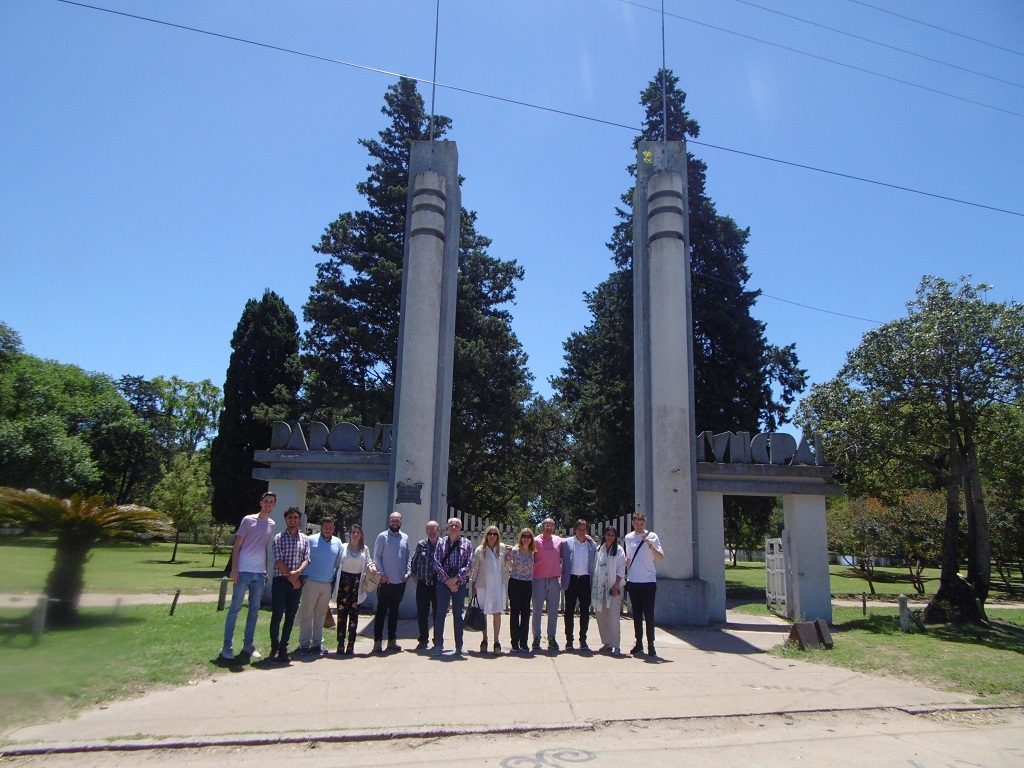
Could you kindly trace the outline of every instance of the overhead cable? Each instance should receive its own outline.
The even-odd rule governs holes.
[[[796,48],[705,22],[678,14],[666,12],[665,15],[707,28],[814,59],[925,91],[1024,119],[1024,113],[972,99],[939,89],[866,68],[833,59]],[[631,0],[618,0],[618,2],[652,12],[659,13],[659,9]],[[58,0],[65,3],[69,0]]]
[[[915,18],[898,13],[894,11],[871,4],[862,0],[848,0],[848,2],[863,6],[881,13],[887,14],[915,23],[980,44],[1020,56],[1024,56],[1024,52],[968,35]]]
[[[635,133],[642,133],[642,128],[637,126],[489,93],[371,66],[320,55],[144,16],[91,5],[73,0],[55,0],[62,3],[231,41],[243,44],[393,77],[404,77],[444,89],[603,125],[629,130]],[[1024,212],[1002,208],[854,175],[692,139],[687,139],[688,143],[788,166],[942,200],[959,204],[1024,218]]]
[[[750,0],[731,0],[734,2],[812,26],[874,45],[977,76],[1018,88],[1024,89],[1024,84],[1008,80],[909,50],[841,29],[817,22],[755,3]]]

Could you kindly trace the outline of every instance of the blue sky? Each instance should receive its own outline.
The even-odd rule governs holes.
[[[272,287],[300,317],[319,260],[310,247],[339,212],[365,207],[354,186],[365,177],[366,154],[355,142],[383,128],[382,96],[392,77],[46,0],[0,0],[0,318],[21,333],[27,352],[110,374],[175,375],[223,384],[232,333],[246,300]],[[1024,54],[1024,38],[1024,5],[1017,0],[946,1],[872,0],[872,4],[989,42],[983,45],[846,0],[757,0],[757,4],[978,72],[988,78],[867,43],[731,0],[666,0],[666,23],[667,65],[676,72],[705,142],[1024,212]],[[773,343],[793,343],[813,382],[831,378],[871,323],[799,307],[794,302],[882,322],[898,317],[925,272],[955,278],[964,272],[993,285],[993,300],[1022,300],[1024,218],[831,177],[700,146],[690,148],[709,165],[708,190],[719,211],[749,228],[750,287],[765,291],[755,310]],[[492,255],[518,260],[526,269],[513,320],[542,394],[562,364],[562,341],[589,320],[581,295],[606,277],[612,266],[606,247],[631,160],[634,131],[440,89],[436,109],[453,118],[466,208],[478,211],[478,230],[493,239]],[[517,0],[510,2],[440,0],[438,81],[633,126],[640,124],[639,92],[661,66],[661,23],[658,0]],[[296,0],[290,3],[96,0],[104,7],[428,79],[433,66],[434,1]]]

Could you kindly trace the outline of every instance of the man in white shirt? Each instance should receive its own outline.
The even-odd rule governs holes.
[[[631,655],[643,655],[644,626],[646,621],[647,654],[652,657],[656,656],[654,641],[654,612],[656,588],[656,575],[655,562],[664,559],[664,553],[657,534],[645,529],[646,515],[638,510],[632,516],[633,531],[625,536],[624,543],[627,570],[626,577],[626,588],[632,610],[634,624],[635,644],[631,651]]]
[[[576,520],[573,538],[561,540],[561,587],[565,594],[564,613],[564,621],[566,649],[572,649],[574,645],[574,617],[578,604],[580,613],[579,632],[580,650],[585,651],[589,650],[587,639],[591,601],[591,577],[595,566],[597,547],[592,538],[588,535],[589,527],[585,520]]]

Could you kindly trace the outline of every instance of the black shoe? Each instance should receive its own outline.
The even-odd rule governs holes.
[[[539,637],[535,637],[533,641],[532,648],[533,651],[541,651],[541,643]]]
[[[579,649],[582,651],[589,651],[591,650],[585,638],[580,640]]]
[[[339,643],[337,647],[336,655],[341,656],[347,655],[345,653],[344,645]]]
[[[416,646],[416,650],[423,650],[427,649],[428,645],[427,640],[419,640]]]
[[[651,657],[657,657],[657,653],[653,644],[649,644],[647,647],[647,655]]]
[[[402,652],[402,647],[395,642],[391,640],[386,647],[386,651],[389,653],[393,653]]]
[[[480,648],[480,654],[486,654],[487,650],[487,646],[488,642],[486,637],[481,641]]]
[[[323,651],[322,646],[318,645],[310,647],[306,653],[312,656],[317,657],[323,655]]]
[[[556,653],[560,650],[556,638],[552,636],[548,638],[548,648],[550,652]]]
[[[630,651],[630,655],[636,656],[639,655],[643,655],[643,648],[641,643],[637,642]]]
[[[493,650],[494,654],[499,655],[502,653],[502,649],[500,644],[499,642],[495,642],[493,646]]]
[[[281,647],[275,657],[274,657],[278,663],[286,664],[290,664],[290,657],[287,651],[287,647]]]
[[[354,641],[349,642],[346,648],[345,653],[346,656],[354,656]]]
[[[574,647],[574,642],[572,638],[567,638],[565,644],[566,651],[567,650],[572,650]]]

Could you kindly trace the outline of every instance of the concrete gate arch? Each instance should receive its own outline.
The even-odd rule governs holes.
[[[663,542],[667,556],[659,563],[655,621],[666,626],[704,625],[725,620],[725,593],[723,499],[727,494],[782,497],[789,550],[787,567],[792,576],[788,606],[793,618],[832,620],[825,527],[825,498],[839,493],[816,440],[796,440],[788,434],[698,433],[694,417],[691,301],[685,141],[639,143],[633,207],[634,235],[634,381],[636,504]],[[308,482],[356,482],[364,485],[363,526],[371,542],[392,509],[403,514],[405,531],[415,538],[430,518],[440,519],[448,512],[447,483],[459,235],[461,203],[455,142],[422,142],[411,147],[393,428],[311,424],[308,444],[300,426],[276,425],[272,450],[255,452],[254,460],[268,466],[254,470],[254,477],[267,480],[278,495],[277,515],[292,505],[304,510]],[[407,589],[401,615],[415,616],[413,591]]]

